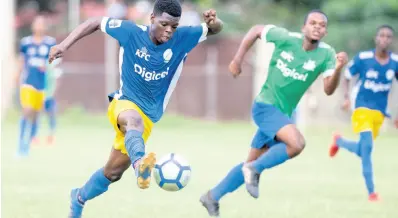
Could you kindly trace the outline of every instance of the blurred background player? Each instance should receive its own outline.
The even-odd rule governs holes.
[[[48,56],[51,47],[56,44],[56,40],[54,38],[45,35],[47,26],[44,16],[37,16],[32,23],[32,35],[22,38],[20,44],[20,68],[17,72],[16,81],[18,83],[22,81],[20,88],[20,102],[22,107],[23,113],[20,123],[20,129],[18,153],[20,156],[24,156],[28,155],[32,138],[36,131],[37,125],[36,119],[44,104],[45,96],[44,90],[45,88],[45,81],[47,70]],[[21,80],[21,73],[23,77]]]
[[[56,103],[55,94],[56,90],[59,85],[59,79],[62,74],[62,69],[56,66],[60,63],[61,59],[57,59],[50,64],[47,64],[47,69],[45,85],[45,92],[44,113],[46,114],[49,126],[49,131],[47,137],[47,144],[51,145],[54,142],[56,125]],[[37,136],[39,125],[37,124],[35,130],[33,133],[32,144],[38,144],[41,142]],[[37,118],[36,123],[39,123],[39,118]]]
[[[398,80],[398,55],[391,52],[389,49],[394,37],[394,31],[392,27],[388,25],[378,27],[375,39],[376,48],[369,51],[362,51],[354,57],[346,71],[344,82],[344,96],[345,100],[343,106],[344,109],[349,110],[352,103],[355,108],[351,119],[354,132],[360,135],[359,141],[351,141],[344,138],[338,134],[333,135],[334,140],[330,148],[330,156],[334,157],[340,148],[344,148],[360,157],[362,162],[362,169],[370,201],[377,201],[378,197],[374,187],[372,162],[371,157],[373,146],[373,142],[379,134],[379,130],[383,123],[385,117],[390,117],[387,111],[388,99],[394,77]],[[349,81],[358,75],[358,80],[354,88],[355,101],[351,102],[348,92],[349,88]]]
[[[216,16],[216,10],[204,11],[203,16],[205,21],[202,25],[178,28],[181,12],[181,6],[179,0],[159,0],[155,2],[153,12],[150,18],[151,22],[149,26],[138,25],[132,22],[105,17],[101,19],[90,19],[77,27],[64,41],[51,49],[50,62],[55,59],[61,57],[67,49],[80,39],[100,29],[117,40],[121,46],[120,51],[121,73],[120,89],[109,96],[110,102],[108,110],[108,117],[116,132],[116,136],[109,160],[104,167],[95,172],[83,187],[72,190],[71,197],[70,218],[76,218],[81,217],[85,202],[94,198],[107,191],[110,184],[119,180],[127,169],[132,165],[137,175],[137,185],[142,189],[148,188],[151,180],[151,173],[156,161],[155,153],[150,153],[145,156],[145,144],[151,132],[152,127],[162,116],[172,93],[180,76],[183,65],[189,52],[209,35],[217,34],[222,28],[222,22]]]
[[[301,98],[320,74],[324,76],[324,90],[327,95],[332,95],[337,88],[341,72],[347,61],[347,56],[344,52],[337,54],[337,65],[335,50],[328,45],[320,41],[327,34],[327,16],[321,11],[315,10],[309,12],[305,18],[302,33],[294,33],[273,25],[257,25],[251,28],[242,41],[236,54],[229,67],[234,77],[238,76],[241,72],[241,65],[245,55],[257,39],[276,44],[272,55],[267,79],[264,84],[261,91],[255,100],[252,110],[252,116],[258,128],[251,145],[251,149],[245,163],[241,163],[234,167],[224,179],[215,187],[203,195],[200,200],[211,216],[219,216],[219,201],[226,194],[234,191],[244,183],[249,194],[255,198],[259,198],[259,183],[260,175],[264,170],[272,168],[300,154],[305,146],[305,139],[291,119],[291,115]]]

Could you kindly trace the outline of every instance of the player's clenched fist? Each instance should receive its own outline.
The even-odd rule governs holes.
[[[229,70],[232,74],[235,79],[241,72],[241,64],[236,62],[237,61],[232,60],[230,64],[229,65]]]
[[[212,9],[208,9],[210,10],[206,10],[203,14],[203,17],[206,24],[209,25],[213,25],[215,22],[217,18],[216,11],[217,10]]]
[[[341,109],[345,111],[349,111],[351,107],[351,103],[350,99],[345,99],[343,102],[342,106],[341,104]]]
[[[338,69],[342,69],[348,62],[348,56],[346,52],[339,52],[336,56],[336,68]]]
[[[51,47],[49,55],[49,62],[50,64],[56,59],[63,57],[63,56],[65,49],[63,46],[59,45],[54,45],[56,46]]]

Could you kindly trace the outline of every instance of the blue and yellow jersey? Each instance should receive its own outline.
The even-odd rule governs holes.
[[[128,100],[137,105],[140,110],[154,123],[158,121],[162,116],[172,93],[180,77],[182,69],[188,53],[197,45],[202,41],[206,39],[208,29],[206,24],[189,27],[179,27],[170,40],[163,44],[157,45],[152,42],[149,35],[149,31],[150,27],[136,24],[131,21],[112,19],[106,17],[102,19],[101,30],[116,39],[120,45],[119,61],[120,81],[120,89],[108,97],[111,99]]]
[[[48,59],[50,48],[56,44],[56,40],[52,37],[46,35],[40,43],[35,43],[32,36],[28,36],[21,39],[20,46],[20,52],[24,59],[24,66],[22,74],[23,76],[22,84],[31,86],[37,90],[44,90],[45,86],[45,76]]]
[[[350,79],[354,76],[358,76],[358,80],[354,88],[354,108],[365,108],[380,111],[383,115],[388,116],[387,110],[388,100],[388,96],[392,86],[392,82],[394,78],[398,79],[398,55],[390,52],[390,58],[388,63],[382,65],[375,59],[375,50],[370,51],[364,51],[355,56],[349,64],[345,73],[346,78]]]

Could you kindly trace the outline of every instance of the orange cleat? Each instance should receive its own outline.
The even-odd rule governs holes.
[[[329,151],[329,155],[330,157],[334,157],[337,153],[339,149],[339,147],[337,145],[337,140],[342,137],[341,136],[340,134],[334,134],[333,137],[333,141],[331,145],[330,146]]]
[[[55,138],[53,135],[51,135],[47,137],[47,144],[49,145],[53,145]]]
[[[33,138],[32,138],[31,143],[33,146],[37,146],[41,143],[40,142],[39,138],[35,137]]]
[[[377,193],[371,193],[368,198],[368,200],[372,202],[376,202],[380,200],[380,199]]]

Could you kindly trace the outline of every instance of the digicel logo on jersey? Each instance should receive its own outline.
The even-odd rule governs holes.
[[[168,74],[168,72],[169,68],[166,69],[168,70],[160,73],[156,73],[155,71],[149,72],[151,71],[146,71],[146,68],[141,66],[137,64],[134,64],[134,70],[137,74],[141,75],[142,79],[143,77],[145,81],[150,81],[159,80],[166,77]]]
[[[376,93],[376,92],[380,92],[389,91],[391,88],[391,84],[377,83],[371,80],[366,80],[364,84],[364,88],[370,90],[371,90]]]
[[[288,68],[287,64],[282,61],[283,60],[278,59],[277,62],[277,67],[282,73],[284,77],[290,77],[294,79],[295,80],[299,80],[305,82],[307,78],[308,74],[301,74],[297,72],[296,73],[296,69],[292,69]]]

